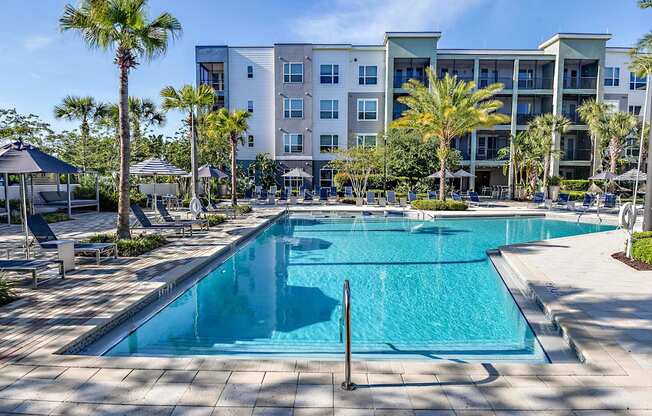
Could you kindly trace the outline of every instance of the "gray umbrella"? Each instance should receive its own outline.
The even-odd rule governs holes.
[[[468,178],[475,177],[475,175],[468,172],[462,169],[460,169],[453,174],[453,175],[458,178]]]
[[[615,178],[616,181],[635,181],[638,175],[638,180],[641,181],[646,181],[646,173],[644,172],[639,172],[635,169],[631,169],[631,170],[624,173],[620,175]]]
[[[230,177],[224,172],[216,167],[212,165],[204,165],[198,169],[198,177],[203,178],[209,178],[207,179],[214,178],[221,179]],[[209,183],[208,190],[208,199],[209,203],[211,202],[210,187]]]
[[[129,170],[131,175],[142,176],[150,176],[154,177],[153,206],[156,206],[157,195],[156,190],[157,176],[183,176],[187,174],[185,171],[159,158],[150,158],[130,166]]]
[[[612,173],[609,171],[604,171],[587,178],[590,180],[610,180],[608,181],[614,180],[617,176],[616,174]]]
[[[447,170],[445,172],[445,179],[452,179],[457,177],[451,172],[452,171]],[[428,178],[440,178],[440,172],[438,171],[428,176]]]
[[[43,152],[34,146],[22,141],[17,141],[5,145],[0,148],[0,173],[5,173],[20,174],[21,179],[22,207],[22,219],[25,236],[25,245],[27,258],[29,255],[29,232],[27,226],[27,197],[26,174],[37,173],[52,173],[63,174],[80,173],[79,169],[55,157]],[[68,197],[70,203],[70,182],[68,179]]]
[[[294,178],[312,178],[312,175],[309,174],[302,169],[298,168],[295,168],[282,175],[283,177]]]

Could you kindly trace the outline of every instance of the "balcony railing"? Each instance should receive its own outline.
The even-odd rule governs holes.
[[[476,160],[497,160],[498,158],[498,153],[501,148],[495,147],[496,148],[491,147],[493,148],[479,149],[476,152]]]
[[[519,78],[518,83],[518,88],[526,90],[545,89],[553,89],[553,78],[543,77],[545,78],[527,78],[525,79]]]
[[[597,77],[591,76],[584,76],[582,77],[565,77],[564,80],[563,87],[566,89],[596,89],[597,83]]]
[[[577,112],[571,112],[566,111],[562,112],[562,115],[571,121],[571,123],[576,124],[584,124],[579,115]]]
[[[468,147],[464,149],[455,148],[455,146],[451,147],[455,150],[459,151],[460,153],[461,160],[470,160],[470,150]]]
[[[449,75],[456,77],[459,80],[465,81],[467,82],[475,80],[473,75],[454,75],[449,73]],[[442,79],[445,77],[446,73],[440,73],[438,77],[438,79]]]
[[[562,160],[575,161],[591,161],[591,156],[592,148],[575,148],[573,149],[562,149]]]
[[[500,83],[504,84],[504,89],[513,89],[513,79],[510,77],[480,77],[478,80],[478,88],[484,88],[491,84],[496,83]]]
[[[541,115],[540,113],[533,113],[531,114],[517,114],[517,124],[520,125],[525,125],[527,124],[535,118]]]
[[[428,84],[428,80],[426,76],[424,75],[419,75],[395,74],[394,77],[394,88],[401,88],[403,84],[410,80],[410,79],[414,79],[422,83],[427,86]]]

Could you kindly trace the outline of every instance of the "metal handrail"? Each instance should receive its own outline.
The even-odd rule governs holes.
[[[349,391],[354,390],[356,386],[351,380],[351,322],[350,315],[351,311],[350,288],[349,281],[347,278],[344,282],[343,291],[343,320],[345,328],[345,378],[341,386],[343,390]]]

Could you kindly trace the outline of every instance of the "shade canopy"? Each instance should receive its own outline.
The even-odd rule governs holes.
[[[588,178],[590,180],[614,180],[618,175],[615,174],[609,171],[605,171],[598,173]]]
[[[448,170],[446,170],[445,173],[445,178],[447,179],[451,179],[456,178],[455,174],[451,172]],[[428,178],[440,178],[440,172],[438,171],[428,176]]]
[[[198,177],[209,178],[216,178],[221,179],[230,177],[224,172],[216,167],[212,165],[205,165],[200,167],[198,171]]]
[[[283,177],[296,178],[312,178],[312,175],[309,174],[302,169],[298,168],[295,168],[282,175]]]
[[[40,150],[36,147],[30,144],[21,141],[17,141],[4,145],[0,150],[0,173],[26,174],[31,173],[48,173],[69,174],[80,173],[80,169]]]
[[[130,174],[141,176],[153,176],[157,175],[168,176],[180,176],[188,174],[183,170],[161,159],[155,158],[151,158],[130,166]]]
[[[646,181],[646,173],[642,172],[638,172],[638,170],[636,169],[632,169],[620,175],[619,175],[614,179],[617,181],[636,181],[638,175],[638,180],[641,181]]]
[[[459,170],[453,173],[453,175],[457,178],[469,178],[474,177],[476,176],[462,169],[459,169]]]
[[[595,194],[599,194],[603,193],[603,190],[598,186],[594,183],[592,183],[588,189],[587,191],[590,193]]]

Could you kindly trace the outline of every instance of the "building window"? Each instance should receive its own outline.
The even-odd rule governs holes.
[[[299,98],[285,98],[283,102],[284,118],[303,118],[303,112],[304,104],[303,99]]]
[[[324,168],[320,169],[320,186],[323,188],[330,188],[334,186],[333,179],[336,172],[333,169],[329,168]]]
[[[338,100],[320,100],[320,119],[338,119]]]
[[[635,73],[631,72],[630,73],[630,90],[645,90],[646,88],[647,77],[638,77]]]
[[[304,66],[303,63],[284,63],[283,68],[284,83],[302,83],[303,81]]]
[[[204,84],[212,86],[215,91],[224,91],[225,74],[224,73],[224,62],[219,62],[217,63],[202,63],[199,65],[200,73],[200,84]]]
[[[249,135],[247,139],[247,147],[252,148],[254,147],[254,137],[253,135]]]
[[[377,115],[378,99],[358,99],[357,103],[358,119],[360,121],[372,121],[377,120]]]
[[[303,153],[303,134],[293,133],[283,133],[283,137],[284,153]]]
[[[377,143],[377,135],[375,134],[358,134],[356,137],[356,145],[359,146],[375,147]]]
[[[248,100],[247,105],[247,110],[249,113],[253,113],[254,111],[254,101],[252,100]]]
[[[606,67],[605,70],[605,76],[604,85],[607,86],[619,86],[620,72],[620,68],[618,67]]]
[[[629,113],[634,115],[639,116],[641,112],[642,106],[638,105],[629,105],[628,107],[628,111]]]
[[[338,149],[338,135],[327,134],[325,135],[320,135],[320,153],[331,153],[337,149]]]
[[[253,67],[252,65],[248,65],[247,68],[247,78],[252,79],[253,77]]]
[[[339,84],[339,65],[335,64],[325,64],[320,66],[320,84]]]
[[[359,66],[359,85],[377,85],[377,66]]]

